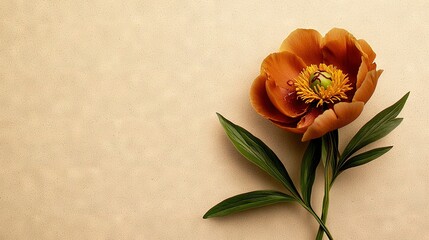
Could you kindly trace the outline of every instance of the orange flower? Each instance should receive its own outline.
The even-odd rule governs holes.
[[[347,125],[358,117],[362,111],[365,103],[369,100],[375,89],[377,82],[383,70],[377,70],[374,61],[376,55],[366,41],[362,39],[357,39],[345,30],[334,28],[323,37],[316,30],[308,29],[297,29],[288,36],[281,45],[279,52],[271,54],[263,61],[260,74],[254,81],[251,88],[251,102],[254,109],[261,115],[270,120],[279,127],[290,132],[303,134],[302,141],[306,141],[320,137],[329,132]]]

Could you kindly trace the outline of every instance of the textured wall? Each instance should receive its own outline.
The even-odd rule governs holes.
[[[428,158],[429,117],[427,92],[429,72],[429,22],[427,1],[325,1],[310,4],[298,1],[101,1],[16,1],[2,0],[0,7],[0,239],[313,239],[318,224],[303,210],[296,205],[278,205],[221,219],[201,220],[205,211],[220,200],[238,193],[259,189],[281,189],[278,185],[238,155],[227,140],[215,116],[216,110],[252,131],[276,151],[297,182],[299,161],[305,146],[298,143],[299,136],[282,132],[253,112],[248,101],[249,88],[265,56],[276,50],[284,38],[295,28],[314,28],[325,34],[332,27],[345,27],[357,37],[366,39],[378,54],[376,61],[384,71],[375,94],[357,121],[341,130],[342,139],[347,140],[365,122],[382,109],[393,103],[408,91],[412,92],[408,103],[401,115],[406,119],[399,128],[374,146],[394,145],[393,150],[375,162],[341,176],[331,192],[331,205],[328,225],[336,239],[429,239],[428,208],[429,195]],[[320,173],[314,195],[316,209],[320,209],[323,191]]]

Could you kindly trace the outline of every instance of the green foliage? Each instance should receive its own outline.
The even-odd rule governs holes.
[[[273,151],[259,139],[243,128],[231,122],[225,118],[221,114],[217,114],[222,125],[227,135],[237,150],[248,160],[256,165],[277,180],[283,184],[291,193],[294,197],[298,197],[299,194],[290,177],[286,169],[282,163]]]
[[[291,202],[295,201],[295,198],[291,196],[281,192],[265,190],[266,191],[255,191],[242,194],[234,196],[223,201],[211,208],[203,217],[204,218],[219,217],[251,209],[274,204],[284,202]]]
[[[341,155],[338,149],[339,138],[337,129],[318,139],[311,140],[309,143],[302,159],[300,181],[301,197],[296,188],[286,169],[280,160],[272,150],[259,139],[243,128],[231,122],[218,113],[219,120],[231,142],[244,157],[281,183],[291,194],[270,190],[249,192],[226,199],[213,207],[205,214],[203,218],[219,217],[259,207],[285,202],[297,202],[315,217],[320,226],[316,239],[322,239],[325,231],[329,239],[333,239],[325,225],[329,203],[329,191],[336,177],[345,170],[368,163],[388,152],[393,146],[376,148],[356,155],[355,153],[364,147],[382,138],[391,132],[404,120],[397,117],[406,103],[409,93],[407,93],[397,102],[379,113],[361,128],[350,141]],[[323,164],[325,179],[325,196],[323,201],[322,218],[318,217],[311,206],[311,195],[317,168],[321,160]]]
[[[313,185],[315,178],[317,166],[318,166],[321,158],[321,148],[320,139],[315,139],[310,141],[304,154],[301,165],[301,173],[300,177],[301,191],[303,199],[307,205],[310,205],[311,195]]]
[[[388,134],[394,129],[402,122],[402,118],[396,118],[403,108],[409,95],[409,92],[401,98],[401,99],[391,106],[382,111],[373,118],[360,129],[352,139],[346,147],[341,157],[340,162],[340,169],[352,154],[371,143],[376,141],[380,139]]]
[[[356,167],[367,163],[381,156],[390,150],[393,146],[387,146],[389,147],[384,147],[373,149],[350,158],[340,169],[340,171],[343,171],[349,168]]]

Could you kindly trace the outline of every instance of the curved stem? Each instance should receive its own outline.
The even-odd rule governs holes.
[[[336,159],[338,155],[336,154],[338,150],[337,149],[337,137],[335,137],[336,133],[330,132],[322,138],[322,147],[324,148],[324,152],[322,149],[322,160],[324,160],[324,194],[321,219],[324,225],[326,223],[329,206],[329,195],[330,189],[336,174],[335,169],[336,171]],[[324,229],[320,226],[315,240],[322,240],[324,233]]]
[[[330,187],[329,189],[330,184],[329,182],[327,186],[325,180],[325,194],[323,199],[322,214],[321,219],[324,224],[326,223],[328,213],[329,203],[329,195]],[[317,240],[322,240],[324,232],[323,228],[321,227],[320,226],[317,234],[316,239]]]
[[[314,211],[311,207],[307,206],[303,201],[299,201],[302,206],[313,216],[320,225],[321,231],[322,231],[322,235],[323,237],[323,232],[325,232],[329,239],[332,240],[333,240],[333,238],[327,227],[325,225],[323,220],[319,218],[319,217]]]

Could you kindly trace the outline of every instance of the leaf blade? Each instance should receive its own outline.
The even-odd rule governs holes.
[[[361,141],[361,143],[362,147],[360,147],[360,149],[365,146],[382,138],[389,134],[392,131],[404,120],[401,118],[395,118],[385,122],[382,126],[377,129],[374,130],[371,135]]]
[[[358,131],[345,148],[339,163],[341,167],[345,161],[354,153],[365,146],[385,136],[393,130],[399,124],[401,120],[395,120],[403,108],[409,96],[410,92],[407,92],[402,98],[392,105],[385,109],[379,113],[369,121]],[[378,130],[386,127],[390,126],[389,131],[384,131],[382,135]],[[397,123],[395,127],[388,125],[393,123],[390,121],[394,121],[393,125]],[[374,132],[379,134],[374,137]],[[400,121],[396,122],[395,121]]]
[[[301,191],[303,198],[306,204],[310,205],[312,189],[314,183],[316,172],[317,166],[319,165],[321,158],[321,143],[320,139],[312,139],[308,145],[303,157],[301,165],[301,173],[300,177]]]
[[[230,140],[238,151],[248,160],[256,165],[285,186],[295,197],[299,197],[299,194],[292,180],[283,164],[273,151],[259,139],[243,128],[233,123],[218,113],[217,114],[220,122]]]
[[[287,202],[291,202],[296,201],[294,197],[277,191],[265,190],[260,191],[254,191],[241,194],[234,196],[223,201],[217,204],[209,210],[207,212],[203,217],[204,219],[209,218],[226,216],[235,213],[251,209],[270,205],[278,203]]]
[[[345,163],[340,169],[340,171],[343,171],[347,169],[363,165],[372,161],[388,152],[389,150],[393,148],[393,146],[388,146],[386,147],[376,148],[357,155],[351,158],[347,161]]]

